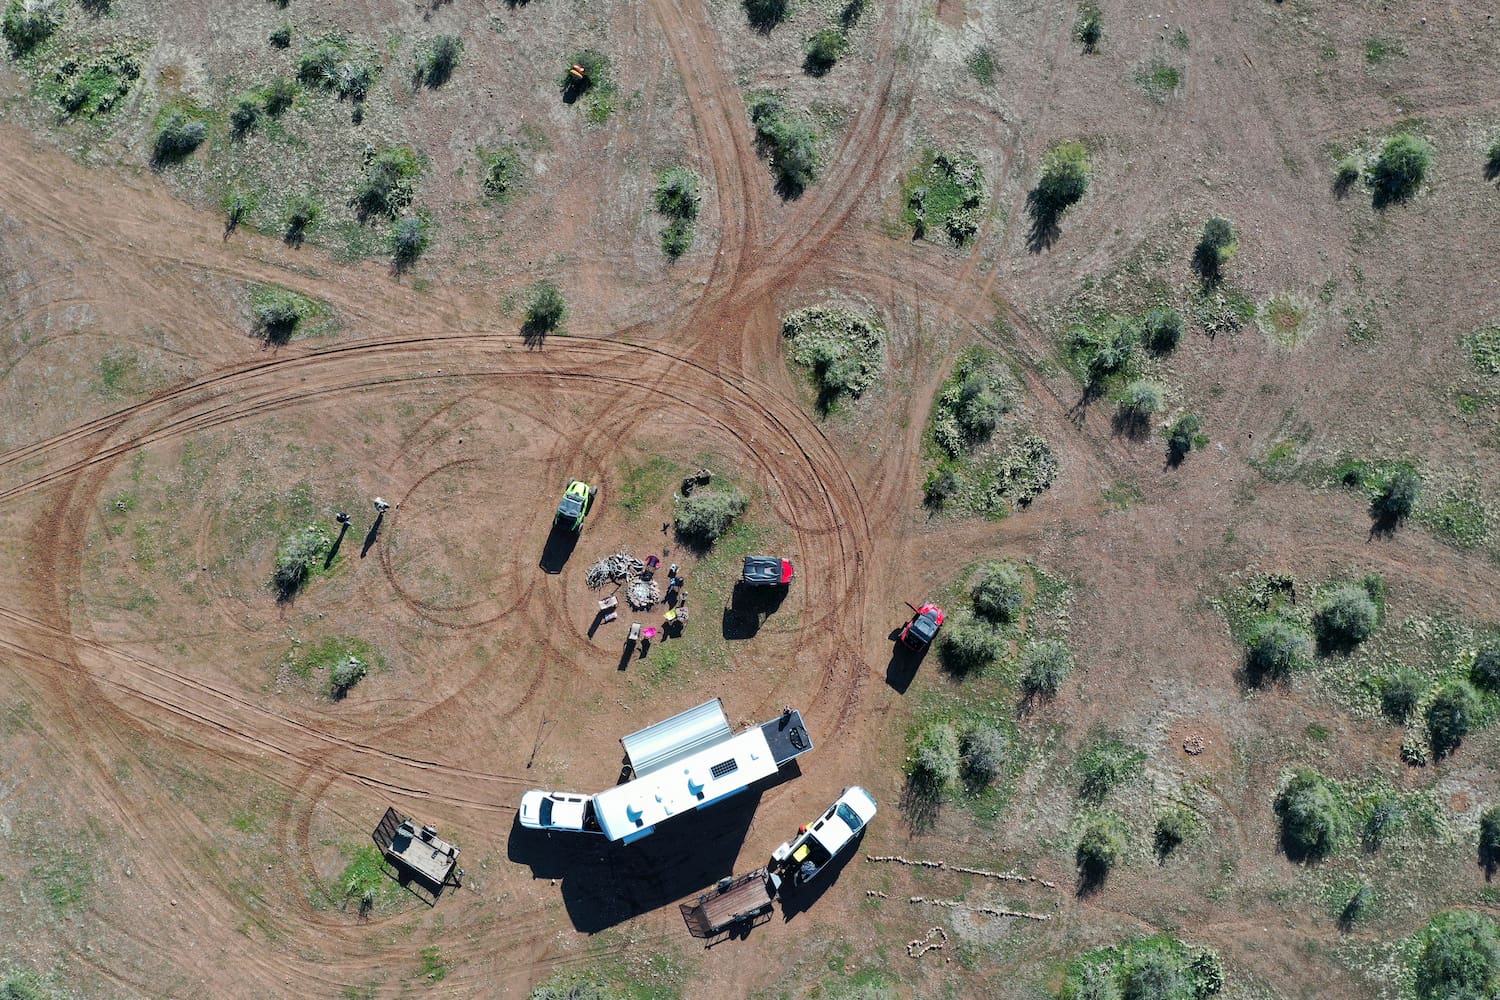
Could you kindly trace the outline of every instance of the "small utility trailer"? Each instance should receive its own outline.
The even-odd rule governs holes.
[[[692,937],[708,940],[738,928],[747,929],[770,919],[774,901],[780,889],[781,878],[766,867],[743,875],[722,880],[716,888],[699,896],[696,902],[680,904],[680,910]]]

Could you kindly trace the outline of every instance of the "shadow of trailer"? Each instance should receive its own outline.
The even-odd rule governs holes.
[[[681,903],[679,908],[690,934],[695,938],[704,939],[706,949],[730,937],[745,937],[753,927],[770,920],[781,882],[780,877],[763,867],[747,874],[723,879],[714,890],[700,895],[695,903]]]

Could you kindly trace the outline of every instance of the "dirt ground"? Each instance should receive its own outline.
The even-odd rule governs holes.
[[[1390,620],[1500,621],[1496,547],[1459,548],[1414,525],[1378,538],[1358,497],[1257,471],[1271,443],[1294,436],[1304,453],[1416,457],[1433,478],[1500,492],[1500,388],[1475,383],[1460,338],[1500,317],[1500,193],[1478,166],[1500,119],[1490,79],[1500,28],[1481,4],[1202,3],[1152,14],[1106,2],[1107,43],[1086,57],[1072,38],[1073,5],[1028,2],[871,5],[828,79],[801,73],[801,40],[837,10],[809,3],[769,35],[751,30],[739,4],[458,3],[310,5],[314,23],[462,35],[482,105],[451,91],[401,95],[372,121],[433,159],[424,195],[439,226],[432,254],[408,274],[246,229],[227,238],[210,189],[145,168],[127,136],[81,138],[34,109],[22,74],[6,69],[0,145],[0,902],[12,931],[0,954],[96,997],[522,997],[560,971],[605,976],[646,996],[1049,996],[1079,951],[1165,930],[1221,953],[1234,997],[1395,997],[1398,943],[1447,905],[1500,911],[1466,840],[1480,808],[1500,800],[1492,730],[1440,767],[1404,768],[1399,728],[1352,713],[1317,683],[1246,693],[1234,679],[1240,653],[1211,602],[1251,572],[1385,575]],[[915,833],[900,811],[907,735],[925,698],[957,689],[929,657],[909,688],[886,683],[903,602],[943,591],[979,558],[1028,560],[1069,582],[1074,673],[1057,699],[1017,720],[1030,755],[1010,803],[990,822],[950,803],[930,830]],[[1057,362],[1060,325],[1074,302],[1158,283],[1185,304],[1197,226],[1216,213],[1241,227],[1232,281],[1258,303],[1289,295],[1308,307],[1292,347],[1251,324],[1213,338],[1191,327],[1164,371],[1172,408],[1200,413],[1211,444],[1171,470],[1159,445],[1120,436]],[[800,707],[818,746],[795,772],[627,848],[521,830],[515,809],[526,788],[603,789],[618,778],[620,736],[717,695],[737,727]],[[988,342],[1025,374],[1028,413],[1059,456],[1059,480],[1032,505],[998,521],[933,518],[920,505],[929,407],[959,350]],[[1381,778],[1439,796],[1445,840],[1309,869],[1278,853],[1271,798],[1284,771],[1309,763],[1340,779]],[[821,885],[745,936],[703,950],[676,909],[724,875],[752,868],[850,783],[872,790],[882,810],[857,852]],[[662,530],[679,476],[706,463],[752,499],[741,547],[773,546],[798,566],[788,599],[749,636],[730,629],[728,560],[687,551]],[[783,354],[780,314],[832,297],[866,303],[886,317],[889,365],[876,390],[826,419]],[[1148,753],[1142,786],[1118,805],[1141,836],[1101,892],[1076,894],[1070,761],[1101,728],[1125,734]],[[363,915],[341,901],[340,872],[390,804],[460,844],[467,881],[430,907],[398,892]],[[597,626],[585,566],[621,546],[686,566],[690,636],[622,661],[623,622]],[[957,251],[893,234],[903,176],[928,146],[970,148],[984,165],[993,205],[972,245]],[[828,123],[824,171],[799,199],[779,199],[744,112],[747,87],[779,86]],[[1438,149],[1433,180],[1411,204],[1384,211],[1331,193],[1332,163],[1401,123],[1422,130]],[[498,221],[477,203],[461,159],[489,132],[495,96],[530,76],[504,112],[547,133],[542,165]],[[1093,150],[1093,186],[1047,251],[1028,250],[1026,198],[1046,149],[1076,136]],[[553,56],[591,33],[607,35],[625,96],[598,127],[556,101]],[[284,529],[354,511],[336,568],[283,606],[266,585]],[[247,288],[269,281],[327,304],[337,331],[272,350],[248,334]],[[705,178],[696,248],[668,265],[649,205],[654,170],[686,162]],[[288,671],[301,648],[331,634],[360,636],[385,662],[341,701]],[[119,3],[158,72],[217,30],[208,3],[171,22],[156,6]],[[568,476],[601,484],[601,500],[561,572],[545,571],[551,510]],[[1210,834],[1169,866],[1148,850],[1153,801],[1188,795]],[[558,280],[571,305],[565,333],[525,343],[516,296],[544,275]],[[1328,916],[1330,885],[1356,873],[1382,885],[1382,912],[1349,931]],[[886,854],[1046,878],[1017,884],[866,860]],[[1182,67],[1181,87],[1158,104],[1131,81],[1155,57]],[[1033,922],[906,902],[913,895],[1046,915]],[[964,66],[980,46],[999,68],[986,88]],[[945,948],[908,957],[934,926],[950,936]],[[395,505],[370,537],[374,495]],[[1366,54],[1374,36],[1400,43],[1379,61]],[[279,14],[242,15],[258,39]]]

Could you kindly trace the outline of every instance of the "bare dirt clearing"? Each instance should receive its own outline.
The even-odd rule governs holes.
[[[842,5],[807,3],[771,31],[752,29],[740,4],[561,5],[536,0],[507,6],[366,4],[231,10],[121,1],[101,17],[70,5],[55,46],[139,45],[145,70],[113,114],[88,123],[59,114],[44,71],[62,48],[8,63],[0,138],[0,538],[0,899],[14,926],[0,959],[51,973],[87,996],[523,996],[555,975],[590,976],[641,996],[1052,996],[1078,953],[1161,932],[1218,951],[1232,997],[1402,996],[1406,941],[1440,908],[1498,909],[1474,850],[1479,811],[1497,802],[1497,727],[1476,728],[1452,757],[1411,768],[1401,759],[1422,715],[1395,724],[1370,710],[1398,666],[1450,679],[1499,615],[1500,385],[1473,364],[1463,338],[1497,320],[1500,199],[1482,167],[1500,112],[1481,84],[1500,44],[1494,20],[1463,6],[1330,13],[1299,2],[1209,6],[1163,19],[1107,4],[1101,50],[1081,53],[1071,5],[869,5],[850,16],[847,52],[824,77],[802,72],[805,39],[847,16]],[[526,788],[605,789],[619,778],[619,736],[717,695],[737,727],[800,707],[818,744],[797,770],[630,847],[521,830],[515,808]],[[1016,376],[1016,409],[1057,458],[1052,488],[993,521],[924,510],[932,399],[972,343],[990,346]],[[753,866],[847,784],[872,790],[882,812],[856,851],[745,938],[698,950],[674,904]],[[1250,686],[1228,601],[1259,574],[1284,574],[1302,590],[1374,573],[1385,579],[1379,628],[1367,648],[1319,658],[1282,685]],[[968,621],[966,581],[981,559],[1025,564],[1029,602],[1004,656],[977,678],[892,652],[907,600],[939,599]],[[1083,387],[1068,367],[1071,329],[1170,305],[1187,320],[1179,348],[1139,362],[1165,395],[1143,438],[1120,432],[1116,400]],[[826,301],[868,307],[889,330],[878,382],[820,416],[806,371],[787,364],[781,316]],[[619,548],[684,565],[691,613],[687,635],[621,657],[626,620],[601,624],[585,567]],[[353,39],[380,70],[362,102],[304,89],[286,118],[236,145],[216,110],[328,34]],[[362,906],[350,874],[387,804],[435,825],[461,847],[467,881],[432,908],[386,884]],[[980,718],[1003,729],[1005,763],[991,788],[953,793],[922,822],[904,810],[907,756],[927,725]],[[1281,850],[1273,799],[1295,767],[1327,773],[1362,823],[1384,801],[1400,805],[1385,847],[1356,835],[1318,864],[1294,865]],[[386,223],[356,224],[346,201],[368,143],[420,151],[416,203],[435,235],[426,256],[399,274],[381,259]],[[931,148],[972,151],[989,184],[987,214],[962,248],[909,239],[902,181]],[[747,114],[747,94],[769,88],[816,126],[820,171],[798,198],[780,198]],[[1363,186],[1338,196],[1332,169],[1402,128],[1438,149],[1428,176],[1408,202],[1378,209]],[[705,464],[749,498],[743,520],[706,552],[663,530],[680,477]],[[1088,149],[1091,185],[1037,253],[1029,197],[1047,151],[1072,138]],[[669,264],[650,203],[659,170],[693,168],[704,187],[692,250]],[[279,545],[338,510],[354,522],[296,598],[279,602],[269,584]],[[1409,520],[1379,533],[1351,463],[1413,462],[1428,490]],[[176,168],[144,168],[156,112],[187,96],[204,106],[211,139]],[[327,325],[277,348],[252,335],[251,300],[266,285],[318,302]],[[766,614],[731,596],[737,557],[758,550],[789,556],[798,578]],[[1214,302],[1188,266],[1203,219],[1233,218],[1240,247]],[[1038,636],[1067,643],[1074,664],[1053,698],[1020,698],[1024,653]],[[1079,885],[1079,833],[1104,813],[1129,833],[1103,884]],[[609,56],[608,104],[561,102],[555,79],[585,46]],[[464,61],[442,89],[409,85],[411,53],[438,30],[463,39]],[[576,546],[558,553],[549,514],[570,476],[602,487]],[[472,151],[503,144],[524,152],[524,182],[502,202],[483,196]],[[561,331],[523,338],[526,288],[553,277],[569,303]],[[1199,414],[1209,441],[1171,468],[1160,431],[1183,411]],[[281,201],[314,190],[323,214],[300,248],[282,239]],[[863,860],[895,854],[1048,879],[1057,888]],[[258,209],[231,235],[215,210],[232,182],[258,191]],[[352,648],[371,662],[358,686],[334,691],[330,666]],[[1164,852],[1154,831],[1171,807],[1194,816],[1179,847]],[[1125,762],[1100,794],[1086,780],[1098,746]],[[1358,884],[1372,886],[1375,910],[1341,927],[1339,913]],[[295,27],[290,53],[264,45],[282,20]]]

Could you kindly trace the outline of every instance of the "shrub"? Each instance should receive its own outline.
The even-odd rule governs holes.
[[[1478,851],[1480,864],[1485,868],[1487,874],[1492,874],[1500,864],[1500,806],[1492,806],[1481,815],[1479,830]]]
[[[654,198],[657,212],[670,218],[692,220],[697,218],[700,204],[699,179],[693,171],[682,167],[674,167],[663,171],[659,176]]]
[[[1481,689],[1493,692],[1500,692],[1500,644],[1492,643],[1481,647],[1471,668],[1470,675],[1472,682]]]
[[[1230,220],[1215,216],[1208,219],[1204,225],[1194,252],[1194,266],[1205,279],[1216,280],[1237,251],[1237,236]]]
[[[1427,725],[1429,742],[1435,755],[1440,758],[1449,755],[1457,749],[1471,729],[1479,707],[1477,698],[1472,687],[1467,682],[1455,681],[1441,687],[1426,710],[1425,719]]]
[[[1299,861],[1316,861],[1326,856],[1339,846],[1347,835],[1347,820],[1343,803],[1337,787],[1323,775],[1311,770],[1303,770],[1296,773],[1277,798],[1276,810],[1280,819],[1282,844],[1289,857]]]
[[[916,238],[944,238],[955,246],[966,246],[979,231],[988,197],[982,166],[974,155],[927,150],[923,154],[921,162],[902,182],[906,201],[904,220]]]
[[[1091,391],[1099,391],[1110,378],[1131,368],[1135,357],[1136,334],[1129,324],[1113,317],[1101,322],[1074,327],[1068,334],[1067,349],[1071,359],[1082,371],[1082,376]]]
[[[838,307],[809,307],[787,314],[783,319],[783,334],[790,342],[792,360],[810,369],[819,390],[818,407],[827,410],[842,396],[858,397],[875,382],[883,365],[884,328],[877,315]]]
[[[750,25],[761,32],[768,32],[781,23],[789,15],[790,0],[742,0]]]
[[[1142,774],[1145,753],[1127,745],[1116,738],[1111,737],[1097,740],[1080,754],[1076,767],[1079,777],[1079,794],[1083,799],[1096,805],[1102,802],[1112,789]]]
[[[316,562],[328,548],[332,541],[317,525],[310,525],[306,529],[295,532],[284,539],[277,552],[273,581],[280,600],[289,601],[300,591]]]
[[[1153,846],[1158,858],[1163,860],[1194,835],[1199,827],[1199,819],[1196,813],[1183,806],[1173,806],[1158,815],[1153,834]]]
[[[1386,678],[1382,686],[1381,697],[1382,711],[1390,720],[1399,724],[1405,723],[1414,711],[1421,697],[1424,687],[1422,680],[1414,670],[1402,667]]]
[[[254,128],[259,120],[261,112],[261,106],[252,96],[241,96],[229,114],[229,120],[232,137],[241,138]]]
[[[377,73],[376,66],[350,56],[344,43],[336,38],[324,38],[303,54],[298,61],[298,79],[305,84],[333,92],[338,96],[358,103],[365,99]]]
[[[1201,420],[1195,413],[1184,413],[1171,424],[1167,432],[1167,451],[1169,463],[1179,465],[1194,448],[1201,448],[1207,444],[1209,438],[1201,432]]]
[[[1008,622],[1013,620],[1023,607],[1025,600],[1025,586],[1021,571],[1011,562],[988,562],[981,569],[981,577],[972,589],[971,595],[975,612],[981,617],[994,622]]]
[[[417,83],[436,88],[448,81],[459,63],[463,49],[462,42],[458,37],[450,35],[439,35],[433,39],[425,49],[416,56],[416,66],[414,74]]]
[[[993,84],[997,71],[996,61],[993,53],[988,47],[978,47],[970,54],[966,61],[966,66],[974,80],[982,86],[987,87]]]
[[[1404,813],[1399,797],[1390,793],[1378,793],[1370,804],[1363,833],[1366,848],[1374,852],[1384,846],[1386,837],[1396,829]]]
[[[290,44],[292,32],[291,28],[289,24],[282,24],[272,31],[268,39],[269,43],[273,48],[282,49],[288,48]]]
[[[670,258],[675,260],[690,250],[694,239],[694,228],[690,222],[680,219],[674,219],[663,229],[661,235],[661,241],[663,252]]]
[[[819,166],[817,147],[818,133],[805,115],[791,111],[779,95],[762,92],[751,96],[749,104],[749,115],[760,143],[769,155],[779,190],[786,199],[796,197],[815,180]]]
[[[1037,698],[1050,698],[1055,696],[1072,669],[1072,656],[1066,645],[1055,638],[1032,641],[1022,658],[1022,687],[1027,696]]]
[[[1360,177],[1361,171],[1358,161],[1351,157],[1341,161],[1335,168],[1333,187],[1335,194],[1341,197],[1353,187]]]
[[[153,161],[158,165],[178,162],[190,155],[203,143],[207,133],[206,125],[180,110],[172,110],[164,113],[159,119],[156,133],[153,139]]]
[[[279,115],[289,108],[295,101],[298,91],[298,87],[292,79],[285,77],[279,77],[266,86],[262,94],[262,102],[265,112],[274,117]]]
[[[1122,1000],[1184,1000],[1199,995],[1191,981],[1188,971],[1179,957],[1166,951],[1143,949],[1131,957],[1122,971]]]
[[[252,297],[251,309],[257,331],[270,343],[283,344],[289,340],[304,317],[308,306],[307,300],[285,289],[267,288],[258,292]]]
[[[531,287],[522,330],[531,336],[537,336],[556,331],[568,315],[566,302],[559,288],[549,280],[543,279]]]
[[[25,56],[48,39],[56,29],[62,12],[62,4],[57,0],[10,0],[0,21],[0,30],[15,57]]]
[[[1367,883],[1361,882],[1340,910],[1338,922],[1342,928],[1347,929],[1368,916],[1375,902],[1375,895],[1372,887]]]
[[[293,195],[289,201],[286,216],[286,225],[285,238],[288,243],[297,244],[301,242],[307,231],[317,219],[321,210],[320,206],[311,196],[304,194]]]
[[[368,666],[357,657],[349,656],[333,666],[330,672],[329,693],[335,700],[343,698],[351,688],[367,675]]]
[[[928,727],[919,740],[909,761],[909,779],[913,788],[922,799],[933,800],[940,799],[959,777],[962,756],[956,731],[950,723],[938,722]]]
[[[933,510],[940,510],[958,491],[961,486],[957,476],[950,468],[940,467],[932,470],[927,476],[923,486],[923,504]]]
[[[967,621],[944,629],[939,645],[939,653],[943,666],[952,673],[959,675],[975,674],[983,671],[1000,655],[1003,645],[1001,638],[992,627],[977,621]]]
[[[1335,588],[1323,599],[1314,615],[1313,622],[1320,645],[1328,650],[1348,650],[1366,640],[1373,632],[1379,620],[1378,608],[1366,590],[1358,584],[1344,584]]]
[[[1127,846],[1127,829],[1123,821],[1112,814],[1105,813],[1093,816],[1084,827],[1075,851],[1075,857],[1081,880],[1085,888],[1096,886],[1103,882]]]
[[[392,227],[389,238],[393,262],[398,270],[403,270],[411,266],[426,250],[430,243],[430,224],[424,216],[419,215],[402,218]]]
[[[1500,176],[1500,140],[1496,140],[1490,147],[1488,151],[1484,171],[1484,175],[1487,180],[1493,180]]]
[[[1175,349],[1180,340],[1183,328],[1182,316],[1174,309],[1164,307],[1151,310],[1146,316],[1143,325],[1142,341],[1148,349],[1159,354],[1168,353]]]
[[[822,76],[829,72],[846,51],[848,46],[848,39],[842,31],[833,27],[826,27],[814,33],[807,41],[805,49],[804,71],[813,76]]]
[[[1421,492],[1422,480],[1413,469],[1402,467],[1388,477],[1371,503],[1371,514],[1379,523],[1394,524],[1404,520],[1410,515]]]
[[[1422,1000],[1480,1000],[1492,996],[1500,978],[1500,935],[1493,920],[1482,914],[1471,911],[1451,911],[1435,916],[1422,936],[1416,961],[1415,993]]]
[[[1246,659],[1247,675],[1252,684],[1284,680],[1297,670],[1309,664],[1313,650],[1311,639],[1301,627],[1283,618],[1275,617],[1264,622],[1254,629],[1248,644]]]
[[[1044,159],[1042,173],[1032,195],[1037,205],[1048,214],[1055,217],[1080,200],[1088,191],[1090,166],[1086,148],[1079,142],[1068,142],[1055,147]]]
[[[1011,408],[1011,404],[999,391],[998,381],[986,372],[975,372],[965,379],[961,386],[954,410],[954,416],[964,439],[969,442],[981,443],[989,439],[998,425],[1001,416]]]
[[[1377,207],[1406,200],[1416,193],[1430,167],[1433,150],[1427,142],[1413,135],[1401,133],[1386,141],[1369,175]]]
[[[481,164],[481,185],[486,195],[498,201],[503,201],[508,198],[519,182],[522,164],[519,152],[513,147],[505,147],[493,152],[480,151],[479,156]]]
[[[1145,420],[1161,410],[1163,403],[1163,389],[1159,384],[1144,380],[1134,380],[1126,386],[1119,401],[1120,410],[1134,419]]]
[[[364,177],[356,189],[352,202],[362,218],[377,215],[393,219],[410,204],[414,195],[414,180],[421,169],[416,152],[408,146],[386,148],[373,156],[366,165]]]
[[[677,499],[674,506],[675,528],[679,535],[696,544],[709,545],[719,538],[736,518],[743,513],[747,506],[747,499],[737,490],[730,489],[722,491],[695,491],[691,496]]]
[[[992,784],[1002,769],[1009,741],[1005,733],[996,727],[985,724],[975,724],[964,729],[960,741],[961,767],[965,781],[974,789],[981,790]]]
[[[1085,0],[1080,4],[1074,28],[1074,37],[1083,47],[1086,54],[1096,52],[1103,35],[1103,17],[1099,7],[1091,0]]]

